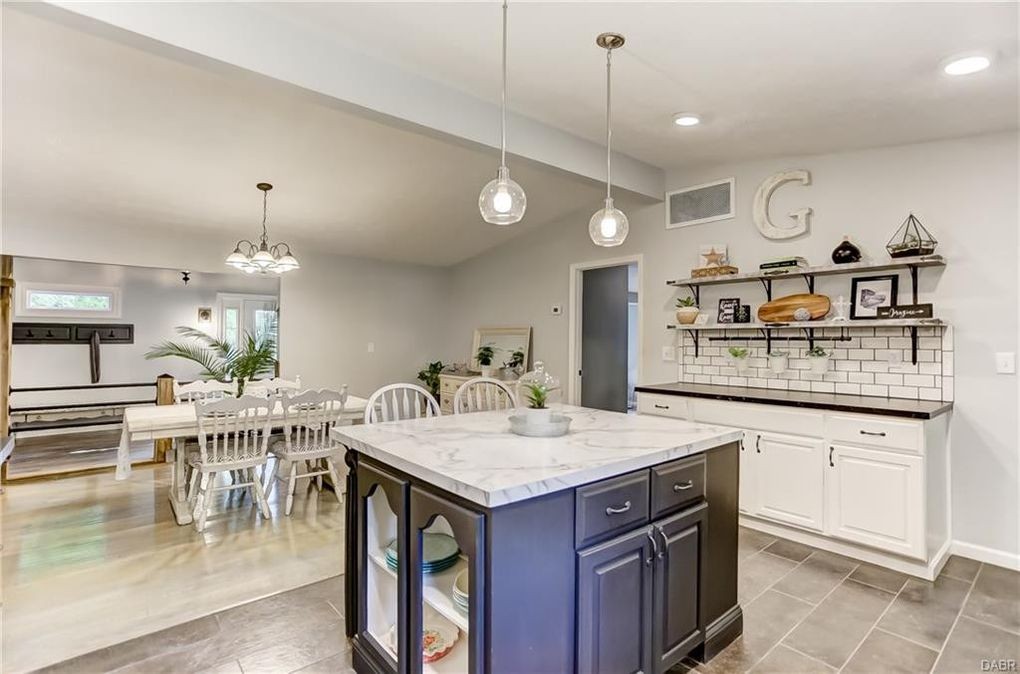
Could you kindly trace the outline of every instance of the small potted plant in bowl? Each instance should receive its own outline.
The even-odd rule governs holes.
[[[779,350],[770,352],[768,358],[770,371],[775,374],[783,374],[788,368],[788,352]]]
[[[739,347],[729,347],[728,352],[739,375],[742,374],[746,371],[748,365],[749,351],[747,348]]]
[[[694,297],[686,297],[677,299],[676,304],[676,315],[677,321],[681,324],[693,324],[695,321],[700,311],[696,304]]]
[[[813,346],[807,353],[810,364],[811,372],[815,374],[825,374],[828,369],[830,354],[823,348],[819,346]]]
[[[492,364],[495,353],[493,347],[490,345],[485,345],[479,347],[476,353],[476,359],[479,365],[481,374],[484,377],[492,377]]]
[[[538,383],[524,383],[523,387],[525,394],[527,405],[524,411],[527,422],[531,424],[539,424],[550,423],[552,410],[547,406],[550,390],[546,385]]]

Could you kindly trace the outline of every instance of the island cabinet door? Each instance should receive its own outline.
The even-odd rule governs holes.
[[[358,460],[348,477],[348,494],[357,494],[349,503],[348,526],[355,536],[348,535],[348,574],[358,582],[347,586],[347,614],[357,616],[352,629],[348,624],[349,637],[357,635],[359,646],[370,651],[376,665],[386,664],[391,671],[399,671],[398,663],[406,660],[407,642],[406,629],[399,627],[407,624],[408,576],[404,569],[394,570],[387,560],[391,555],[399,559],[406,554],[408,543],[407,532],[408,482],[398,478],[379,468]]]
[[[653,568],[654,562],[652,529],[646,526],[607,542],[588,548],[578,554],[578,603],[577,664],[579,674],[616,674],[653,671],[652,625]]]
[[[653,619],[653,649],[656,673],[666,672],[702,642],[704,623],[700,589],[704,573],[707,548],[706,539],[709,506],[704,502],[677,515],[655,523],[653,528],[659,542],[654,568]]]
[[[485,624],[487,588],[485,569],[485,516],[455,503],[437,494],[412,486],[410,494],[410,539],[408,561],[410,578],[408,671],[415,674],[425,671],[476,674],[486,671]],[[450,562],[451,551],[457,549],[455,561]],[[457,548],[449,546],[451,537]]]

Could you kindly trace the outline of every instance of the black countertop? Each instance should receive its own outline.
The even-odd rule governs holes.
[[[953,402],[915,400],[865,396],[805,392],[716,385],[681,383],[638,385],[635,390],[641,392],[721,400],[775,405],[921,419],[930,419],[949,412],[953,406]]]

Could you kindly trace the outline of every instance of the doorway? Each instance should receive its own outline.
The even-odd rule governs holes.
[[[570,343],[569,347],[572,376],[568,398],[573,404],[612,411],[626,412],[635,408],[634,388],[640,377],[641,289],[641,255],[623,258],[571,265]]]

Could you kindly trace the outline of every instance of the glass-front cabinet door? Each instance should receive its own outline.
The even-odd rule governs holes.
[[[484,516],[429,492],[411,486],[410,495],[409,586],[410,604],[408,649],[410,670],[413,674],[480,673],[484,668],[484,622],[486,593],[484,571]]]
[[[408,483],[368,464],[359,463],[357,470],[357,484],[358,502],[356,510],[359,523],[357,572],[362,590],[358,596],[358,639],[373,649],[382,661],[388,662],[394,672],[407,671],[397,663],[406,662],[407,636],[402,626],[407,625],[408,613],[408,575],[399,561],[404,556],[407,544],[405,515],[407,503]]]

